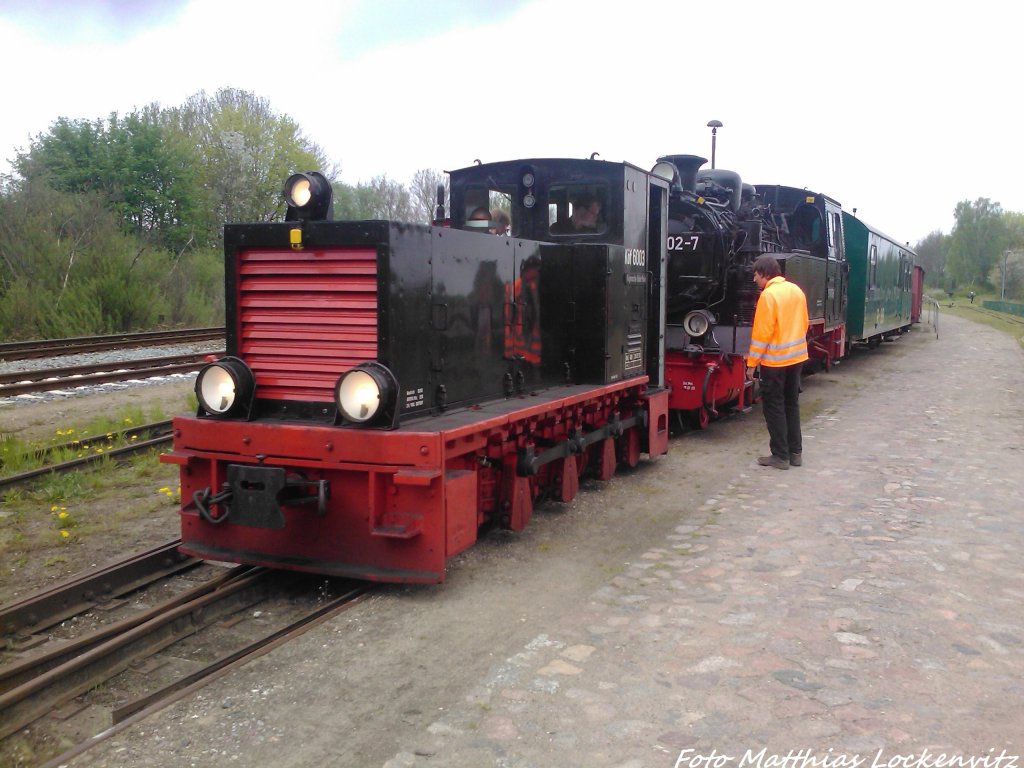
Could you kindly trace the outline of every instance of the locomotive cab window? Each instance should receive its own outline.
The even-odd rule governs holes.
[[[841,217],[839,213],[829,213],[828,224],[828,259],[835,260],[839,258],[838,249],[838,244],[841,239]]]
[[[608,196],[606,187],[599,185],[564,184],[551,186],[548,191],[548,214],[549,232],[553,235],[582,235],[603,233],[607,230],[606,209]]]
[[[518,221],[513,221],[512,191],[498,187],[482,187],[467,188],[464,201],[464,208],[461,212],[463,224],[462,229],[498,235],[516,235]]]
[[[822,223],[820,214],[814,206],[809,204],[801,204],[791,214],[789,222],[789,228],[793,241],[793,247],[797,250],[811,251],[814,245],[821,242],[822,234]]]

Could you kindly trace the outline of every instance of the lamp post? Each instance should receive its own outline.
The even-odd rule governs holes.
[[[717,129],[724,126],[720,120],[711,120],[706,125],[712,129],[712,143],[711,164],[711,168],[715,169],[716,139]]]
[[[1011,250],[1004,250],[1002,267],[1001,272],[1001,290],[1000,301],[1005,301],[1005,287],[1008,258],[1011,253]]]

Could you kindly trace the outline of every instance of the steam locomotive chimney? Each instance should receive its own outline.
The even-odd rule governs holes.
[[[683,191],[696,192],[696,184],[697,174],[701,166],[707,163],[707,159],[696,155],[669,155],[658,158],[658,162],[665,161],[672,163],[676,168],[680,176],[680,181]]]

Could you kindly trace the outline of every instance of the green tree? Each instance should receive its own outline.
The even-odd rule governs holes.
[[[63,192],[100,195],[122,220],[126,231],[144,235],[150,243],[171,248],[180,247],[191,238],[190,224],[199,201],[198,191],[192,169],[196,166],[185,147],[171,139],[156,106],[119,118],[115,112],[105,120],[88,121],[59,118],[46,134],[40,134],[31,142],[29,151],[15,155],[14,167],[23,182],[42,181]]]
[[[433,221],[437,204],[437,192],[438,186],[442,186],[444,190],[444,197],[446,205],[449,197],[449,186],[447,174],[431,169],[420,169],[414,173],[409,189],[413,214],[416,221],[428,224]]]
[[[339,220],[391,220],[408,222],[414,220],[413,206],[409,191],[400,183],[388,179],[386,175],[375,176],[368,184],[361,182],[354,186],[335,181],[332,186],[334,198],[334,217]]]
[[[372,178],[369,186],[373,194],[374,217],[376,218],[409,222],[414,219],[412,203],[409,191],[399,182],[389,180],[386,175],[380,175]]]
[[[321,170],[329,179],[336,171],[329,167],[323,151],[303,135],[299,127],[290,117],[275,113],[267,100],[242,90],[226,88],[217,91],[211,98],[203,91],[190,97],[182,107],[171,111],[169,118],[179,133],[179,142],[190,142],[197,162],[197,175],[201,185],[206,191],[205,209],[207,241],[216,242],[224,222],[263,222],[283,217],[285,207],[281,193],[285,179],[295,171]]]
[[[1006,245],[990,275],[990,281],[999,292],[1001,298],[1008,301],[1014,301],[1024,297],[1024,213],[1006,212],[1004,216],[1007,235]]]
[[[180,107],[163,111],[155,104],[121,118],[116,114],[92,121],[60,118],[15,158],[15,175],[0,178],[0,334],[20,338],[83,334],[147,328],[160,323],[214,324],[224,318],[223,257],[219,250],[224,221],[265,221],[283,216],[282,183],[295,170],[320,170],[329,177],[336,175],[317,146],[306,139],[292,119],[275,113],[266,101],[244,91],[224,89],[211,98],[200,92]],[[380,215],[380,195],[371,184],[355,195],[371,216]],[[379,192],[396,192],[385,184]]]
[[[121,223],[101,194],[95,192],[74,194],[54,189],[39,179],[21,184],[17,191],[0,198],[0,332],[13,338],[64,336],[140,329],[153,326],[167,309],[163,296],[166,283],[166,252],[150,247],[138,236],[123,232]],[[148,247],[154,255],[149,261],[138,258]]]
[[[999,204],[981,197],[973,203],[964,200],[958,204],[955,211],[956,222],[950,237],[950,243],[946,261],[946,275],[961,285],[988,285],[987,277],[1009,241],[1006,219]]]
[[[937,229],[916,244],[915,249],[918,264],[924,268],[926,283],[931,286],[944,286],[945,265],[950,242],[950,238]]]
[[[354,186],[341,182],[334,182],[332,186],[333,196],[334,218],[338,220],[366,220],[376,218],[377,206],[375,202],[374,191],[369,185],[359,184]]]

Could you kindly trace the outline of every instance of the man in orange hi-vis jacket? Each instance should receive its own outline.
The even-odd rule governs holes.
[[[802,442],[799,408],[799,396],[802,365],[808,358],[806,335],[808,327],[808,314],[805,294],[798,286],[782,277],[779,263],[772,255],[762,255],[753,264],[754,280],[761,291],[756,307],[749,350],[746,359],[746,377],[753,381],[755,369],[760,365],[762,406],[769,434],[771,455],[758,458],[758,464],[783,470],[802,465]]]

